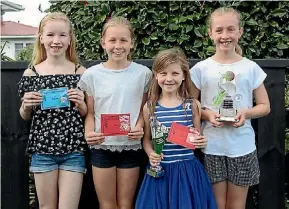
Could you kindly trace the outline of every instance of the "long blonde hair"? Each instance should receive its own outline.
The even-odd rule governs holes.
[[[38,28],[36,40],[35,40],[33,53],[32,58],[30,65],[31,66],[37,65],[38,64],[44,61],[47,57],[46,49],[40,41],[40,38],[43,32],[43,29],[45,25],[48,21],[61,20],[65,21],[69,25],[70,31],[69,29],[69,33],[71,40],[70,44],[68,47],[66,51],[66,55],[67,59],[76,64],[79,62],[76,50],[76,40],[73,29],[72,25],[69,19],[64,13],[58,12],[53,12],[55,13],[50,13],[45,16],[41,21]]]
[[[211,32],[212,28],[212,19],[215,15],[227,13],[231,13],[235,14],[238,20],[239,24],[239,30],[242,26],[242,21],[241,14],[236,10],[230,7],[221,7],[217,9],[212,12],[209,17],[207,23],[208,21],[208,27]],[[235,49],[236,53],[242,56],[243,52],[242,54],[242,49],[239,45],[238,43],[235,47]]]
[[[130,22],[130,21],[125,18],[120,16],[116,16],[109,19],[105,24],[102,31],[102,36],[101,41],[103,41],[105,36],[106,31],[108,27],[117,26],[122,26],[127,27],[130,33],[131,37],[131,40],[133,44],[135,37],[133,28]],[[132,54],[132,50],[131,50],[128,56],[128,60],[131,60]]]
[[[186,55],[184,53],[181,49],[177,48],[170,48],[172,49],[168,49],[161,51],[157,54],[153,63],[152,70],[154,75],[161,72],[162,71],[167,67],[172,64],[176,64],[174,63],[180,64],[180,66],[182,70],[184,75],[184,79],[178,91],[179,96],[181,97],[184,103],[184,108],[185,106],[185,102],[189,100],[193,100],[193,104],[196,105],[195,98],[194,100],[193,93],[193,83],[190,77],[189,66]],[[162,92],[162,90],[158,83],[157,79],[153,78],[151,83],[150,86],[148,94],[148,99],[150,103],[150,114],[154,114],[156,104],[159,99]]]

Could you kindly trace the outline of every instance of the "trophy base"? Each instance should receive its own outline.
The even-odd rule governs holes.
[[[155,178],[159,178],[164,176],[164,170],[163,169],[156,171],[151,168],[149,168],[148,170],[147,168],[147,173],[150,177],[151,176]]]
[[[221,122],[231,122],[236,123],[234,122],[239,122],[239,120],[237,120],[233,117],[230,117],[222,116],[218,118],[217,117],[216,121]]]

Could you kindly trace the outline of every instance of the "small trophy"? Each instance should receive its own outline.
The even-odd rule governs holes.
[[[220,88],[223,90],[218,94],[217,98],[217,102],[214,103],[217,104],[219,103],[219,111],[220,117],[216,119],[217,121],[224,122],[237,122],[239,121],[234,118],[237,114],[237,110],[234,106],[234,102],[232,98],[236,91],[235,74],[231,71],[227,71],[222,77],[220,83]]]
[[[234,122],[238,122],[234,117],[236,116],[237,112],[233,105],[233,101],[231,97],[227,95],[223,101],[223,102],[220,108],[219,109],[220,118],[217,119],[217,121]]]
[[[157,121],[155,116],[152,116],[151,119],[151,126],[152,140],[154,151],[156,154],[161,155],[166,138],[167,140],[168,134],[167,128]],[[147,174],[155,178],[158,178],[164,176],[164,171],[160,164],[156,166],[150,166],[149,170],[148,168],[147,170]]]

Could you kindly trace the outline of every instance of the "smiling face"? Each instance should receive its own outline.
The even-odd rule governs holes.
[[[71,41],[69,24],[63,20],[49,20],[51,21],[47,21],[43,27],[43,30],[40,36],[40,42],[44,47],[46,51],[47,56],[65,56],[66,50],[67,50],[69,46]]]
[[[240,28],[240,21],[236,13],[232,12],[226,12],[224,13],[217,13],[212,15],[211,18],[209,34],[210,37],[214,42],[216,46],[216,50],[222,53],[230,53],[235,51],[235,48],[243,32],[243,28]]]
[[[159,86],[161,87],[163,93],[175,94],[176,93],[179,91],[179,87],[180,87],[184,79],[184,74],[180,64],[178,63],[174,63],[170,64],[162,70],[155,75]]]
[[[108,59],[114,62],[121,62],[126,61],[128,60],[128,56],[130,53],[130,51],[133,47],[133,41],[131,35],[131,33],[128,27],[123,25],[116,25],[114,26],[110,26],[106,28],[104,35],[102,39],[102,46],[108,54]]]

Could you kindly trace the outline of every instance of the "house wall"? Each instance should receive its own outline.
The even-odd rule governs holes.
[[[23,49],[26,45],[31,44],[33,44],[35,39],[36,38],[1,38],[1,45],[4,44],[5,41],[7,41],[7,42],[3,50],[4,53],[5,51],[5,55],[13,59],[17,58],[16,57],[15,50],[15,43],[23,43]]]

